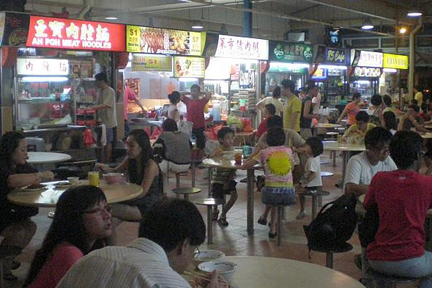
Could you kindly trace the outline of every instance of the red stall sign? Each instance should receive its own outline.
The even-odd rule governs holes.
[[[85,50],[117,51],[121,52],[125,51],[125,26],[120,24],[116,24],[68,19],[55,18],[35,16],[31,16],[30,21],[29,33],[26,44],[29,47],[54,48],[64,49]]]

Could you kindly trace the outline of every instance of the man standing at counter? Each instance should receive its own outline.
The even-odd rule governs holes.
[[[115,93],[114,89],[108,86],[108,79],[106,73],[102,72],[95,75],[96,85],[99,89],[98,97],[96,106],[92,107],[93,109],[97,110],[99,120],[105,125],[106,129],[106,137],[105,158],[105,162],[110,162],[112,154],[112,143],[114,140],[114,130],[117,126],[116,109],[116,104]]]
[[[281,83],[281,95],[287,99],[284,110],[283,125],[283,129],[291,129],[299,133],[300,133],[300,120],[302,105],[302,103],[298,97],[293,93],[295,90],[295,84],[292,80],[284,79]]]
[[[200,85],[195,84],[190,87],[190,93],[186,92],[181,92],[181,101],[184,102],[187,108],[187,120],[193,122],[192,136],[193,135],[197,138],[197,147],[201,150],[205,148],[206,137],[204,133],[205,131],[205,123],[204,112],[205,106],[211,97],[211,92],[204,93],[200,91]],[[189,93],[192,97],[186,97]],[[201,94],[205,97],[200,98]]]

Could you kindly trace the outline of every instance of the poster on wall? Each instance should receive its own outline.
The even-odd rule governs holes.
[[[178,56],[174,57],[174,77],[179,78],[189,77],[198,78],[204,78],[205,74],[205,60],[204,58],[192,57],[183,57]]]
[[[0,15],[0,36],[1,46],[25,47],[28,35],[29,29],[30,16],[31,15],[27,14],[8,12],[2,12]]]
[[[30,25],[28,38],[26,44],[29,47],[52,48],[63,49],[112,51],[125,52],[125,26],[121,24],[116,24],[100,22],[87,21],[68,19],[55,18],[36,16],[30,16]]]
[[[132,26],[128,25],[126,29],[126,39],[127,43],[126,46],[127,52],[137,52],[155,54],[184,55],[201,56],[203,52],[206,36],[206,32],[196,32],[179,30],[156,28],[148,27]]]

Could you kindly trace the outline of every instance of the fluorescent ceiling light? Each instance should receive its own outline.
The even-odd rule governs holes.
[[[51,77],[41,76],[37,77],[33,76],[22,77],[22,82],[65,82],[69,80],[69,78],[67,77]]]
[[[392,68],[385,68],[384,67],[383,72],[390,73],[397,73],[397,70]]]
[[[195,30],[199,30],[203,29],[203,25],[201,21],[193,21],[192,24],[191,28]]]
[[[292,63],[274,62],[269,64],[272,66],[281,67],[287,67],[292,69],[309,68],[310,66],[309,64],[305,64],[297,63],[296,64]]]
[[[374,28],[374,26],[372,22],[370,21],[372,20],[366,19],[363,23],[362,27],[360,27],[364,30],[370,30]]]
[[[116,20],[119,18],[114,16],[108,16],[110,17],[105,17],[106,20]]]
[[[196,78],[178,78],[180,82],[198,82],[198,79]]]
[[[422,16],[422,12],[418,9],[416,8],[412,8],[408,10],[407,16],[410,17],[418,17]]]
[[[328,69],[343,70],[347,70],[347,67],[346,66],[330,65],[319,65],[318,68],[324,69]]]
[[[400,34],[404,34],[408,31],[407,30],[405,27],[401,27],[399,31]]]

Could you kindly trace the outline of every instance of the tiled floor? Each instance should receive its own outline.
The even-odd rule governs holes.
[[[222,250],[228,255],[248,255],[285,258],[308,262],[325,266],[325,254],[314,252],[309,253],[303,231],[303,225],[309,224],[311,220],[310,216],[300,220],[294,219],[299,211],[299,204],[286,208],[286,219],[283,223],[282,245],[277,247],[277,240],[269,240],[268,235],[269,227],[256,224],[257,220],[264,208],[261,202],[259,193],[255,192],[255,211],[254,215],[255,231],[252,236],[248,236],[246,229],[246,184],[240,182],[237,186],[239,197],[237,202],[228,215],[229,227],[222,228],[214,222],[214,245],[203,244],[203,248],[207,247]],[[30,262],[35,252],[40,246],[51,222],[47,217],[48,209],[40,209],[40,213],[34,219],[38,226],[37,233],[30,244],[18,258],[22,263],[21,267],[13,272],[20,278],[15,282],[7,282],[7,287],[21,287],[22,283],[29,268]],[[358,237],[355,233],[350,242],[354,247],[353,251],[334,255],[334,269],[347,274],[356,279],[360,279],[360,271],[353,262],[354,255],[360,252]],[[342,194],[341,190],[335,187],[335,183],[341,178],[341,157],[339,157],[336,168],[329,164],[320,165],[322,170],[334,172],[334,176],[323,179],[324,189],[332,193],[323,199],[324,203],[336,199]],[[117,230],[119,237],[119,244],[126,244],[137,237],[138,223],[123,223]],[[197,185],[203,190],[200,194],[192,196],[192,199],[207,197],[207,180],[203,178],[207,174],[205,169],[197,169]],[[188,178],[182,177],[183,186],[190,186],[190,172]],[[307,209],[309,216],[311,213],[311,198],[307,197]],[[246,176],[245,171],[238,171],[237,176],[238,181]],[[199,207],[206,221],[206,207]],[[171,188],[175,185],[175,178],[171,178]],[[329,155],[325,153],[321,159],[328,159]]]

